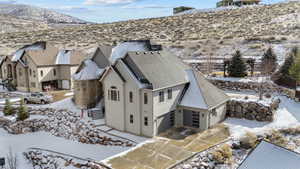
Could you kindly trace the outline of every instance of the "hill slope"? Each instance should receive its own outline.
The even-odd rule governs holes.
[[[281,45],[275,46],[278,50],[284,50],[294,45],[300,45],[300,2],[291,2],[289,3],[283,3],[265,6],[259,6],[235,9],[225,11],[205,12],[176,16],[149,19],[135,20],[105,24],[90,25],[60,29],[53,29],[34,32],[24,32],[18,33],[0,34],[0,43],[3,48],[11,48],[13,49],[22,45],[41,40],[49,41],[69,47],[87,48],[97,44],[111,44],[116,41],[131,39],[144,39],[149,38],[165,44],[174,50],[180,57],[226,56],[231,54],[236,49],[242,49],[242,52],[250,56],[255,56],[260,55],[263,49],[269,45]]]
[[[9,15],[6,15],[0,14],[0,33],[12,32],[21,31],[19,30],[26,31],[43,30],[48,29],[49,27],[48,25],[44,23],[40,23],[35,21],[26,20],[18,18],[13,17]]]
[[[32,20],[41,22],[45,22],[49,24],[52,23],[57,23],[74,24],[87,23],[87,22],[71,16],[63,14],[61,14],[57,12],[46,9],[31,6],[27,5],[11,4],[0,4],[0,14],[4,14],[27,20]]]

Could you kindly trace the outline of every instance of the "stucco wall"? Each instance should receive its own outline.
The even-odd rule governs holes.
[[[185,85],[186,84],[184,84],[173,87],[167,88],[162,90],[154,91],[153,94],[153,109],[154,117],[162,116],[163,115],[168,112],[176,110],[176,108],[178,101],[179,100]],[[159,93],[160,91],[164,91],[164,96],[165,94],[164,101],[165,102],[159,102]],[[172,89],[172,99],[168,99],[168,89]]]
[[[111,127],[119,130],[123,131],[125,130],[125,126],[124,122],[125,118],[125,112],[124,89],[123,82],[117,74],[112,70],[110,70],[110,71],[103,81],[104,94],[105,102],[105,106],[106,124]],[[120,96],[120,101],[115,101],[109,100],[108,95],[108,90],[112,87],[110,86],[114,86],[118,89]]]
[[[226,103],[223,104],[219,106],[215,109],[216,111],[216,113],[215,114],[211,112],[209,114],[210,118],[209,116],[209,127],[210,127],[217,124],[218,123],[224,120],[226,116]]]

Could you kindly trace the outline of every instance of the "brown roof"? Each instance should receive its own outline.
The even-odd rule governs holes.
[[[54,65],[55,63],[56,57],[59,51],[60,50],[52,45],[48,44],[47,43],[45,50],[27,50],[26,53],[33,61],[37,66]]]
[[[57,63],[57,58],[61,50],[53,45],[47,43],[46,48],[43,50],[26,50],[26,54],[30,57],[37,66],[45,66],[56,65]],[[86,55],[82,52],[78,50],[74,50],[70,51],[67,51],[71,53],[70,55],[69,62],[64,63],[66,64],[67,63],[71,65],[78,65],[84,60]]]

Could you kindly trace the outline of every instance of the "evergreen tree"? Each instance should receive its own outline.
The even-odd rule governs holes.
[[[294,62],[294,58],[295,58],[298,52],[298,48],[296,47],[292,49],[287,58],[286,58],[284,63],[280,69],[280,73],[284,76],[286,76],[290,75],[289,73],[289,69],[290,69]]]
[[[268,75],[269,75],[275,72],[277,67],[277,57],[275,53],[274,53],[272,48],[270,48],[272,47],[268,48],[266,52],[264,53],[261,64],[262,72],[263,74]]]
[[[29,114],[25,105],[24,104],[24,99],[21,99],[21,101],[20,105],[18,109],[17,116],[17,120],[22,121],[28,118],[29,118]]]
[[[296,80],[298,82],[300,82],[300,52],[297,52],[296,56],[294,60],[294,62],[290,68],[289,71],[290,76]]]
[[[247,74],[246,69],[247,71],[247,69],[246,65],[242,59],[242,58],[241,54],[239,50],[237,50],[233,56],[230,62],[228,69],[228,73],[230,77],[245,77]]]
[[[12,107],[10,102],[9,99],[5,99],[5,106],[3,112],[5,116],[9,116],[14,114],[15,113],[13,107]]]

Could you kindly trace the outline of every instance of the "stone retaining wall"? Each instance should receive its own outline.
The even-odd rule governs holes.
[[[240,118],[244,118],[249,120],[264,121],[270,122],[274,120],[274,115],[276,111],[279,106],[280,100],[278,99],[273,100],[271,104],[265,104],[254,101],[240,100],[233,99],[227,102],[227,116],[229,117]]]
[[[211,83],[212,83],[216,86],[222,89],[228,90],[243,91],[252,91],[259,92],[259,89],[262,88],[264,92],[278,93],[282,95],[284,95],[292,99],[295,99],[295,90],[294,90],[279,86],[273,83],[265,83],[263,84],[255,82],[245,82],[227,81],[221,80],[209,79]]]
[[[110,135],[97,128],[93,123],[86,122],[80,119],[80,117],[75,113],[63,110],[56,110],[46,108],[48,109],[30,109],[29,112],[32,116],[33,114],[40,115],[44,115],[45,118],[34,119],[30,119],[23,121],[11,122],[7,123],[7,121],[0,122],[0,126],[2,125],[5,130],[12,134],[20,134],[39,131],[43,131],[50,132],[52,135],[76,141],[83,143],[90,144],[96,144],[114,146],[126,146],[130,147],[135,145],[133,142]]]
[[[52,154],[50,153],[46,153],[36,150],[30,150],[32,151],[25,152],[24,155],[28,161],[29,160],[32,164],[34,169],[54,169],[70,167],[71,166],[72,168],[85,169],[106,169],[106,168],[100,165],[93,162],[91,162],[80,160],[75,160],[75,159],[64,156]]]

